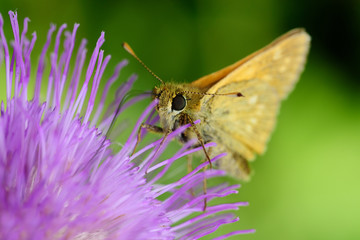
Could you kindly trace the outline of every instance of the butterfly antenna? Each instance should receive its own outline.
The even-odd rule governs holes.
[[[125,50],[129,53],[144,67],[149,73],[163,84],[164,84],[163,80],[159,77],[153,72],[151,71],[149,67],[147,67],[147,64],[146,66],[135,53],[131,47],[130,47],[128,43],[124,42],[122,45]]]
[[[210,93],[204,92],[206,93],[200,92],[191,92],[187,91],[188,93],[193,94],[207,95],[216,96],[223,96],[238,97],[243,97],[245,96],[241,93],[239,92],[235,92],[220,94],[214,93]]]

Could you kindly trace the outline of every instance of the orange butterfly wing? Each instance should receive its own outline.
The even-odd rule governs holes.
[[[239,77],[236,81],[240,81],[246,79],[257,76],[260,74],[264,75],[272,73],[271,69],[260,69],[266,66],[276,67],[274,66],[285,63],[281,58],[282,57],[278,49],[283,49],[284,56],[286,56],[286,51],[292,55],[296,55],[297,57],[296,62],[292,61],[287,63],[287,65],[291,65],[299,68],[295,71],[291,72],[292,76],[287,76],[288,82],[295,82],[302,71],[305,63],[310,44],[310,36],[306,33],[304,29],[299,28],[292,30],[276,39],[271,43],[265,47],[255,52],[233,64],[215,72],[202,77],[191,83],[192,86],[208,90],[222,79],[235,71]],[[265,57],[263,55],[270,55],[270,61],[265,63],[261,63]],[[230,81],[234,81],[233,78],[228,79],[219,85],[225,85]],[[252,70],[245,73],[243,65],[248,65],[246,68]],[[214,93],[215,88],[210,92]],[[283,96],[286,94],[283,91]]]
[[[220,160],[218,164],[220,168],[225,170],[234,176],[246,179],[248,172],[246,161],[252,160],[256,153],[264,153],[266,144],[275,125],[277,112],[280,106],[281,100],[285,98],[295,85],[304,67],[310,43],[310,36],[302,29],[295,29],[280,37],[264,48],[237,62],[221,70],[194,81],[191,85],[202,89],[208,93],[220,94],[237,91],[242,93],[245,97],[211,96],[207,95],[202,98],[200,104],[209,115],[209,123],[213,130],[210,134],[214,137],[220,148],[232,154],[228,157]],[[233,170],[236,165],[242,171]]]

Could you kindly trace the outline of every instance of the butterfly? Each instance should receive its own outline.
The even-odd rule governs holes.
[[[162,83],[153,89],[153,97],[158,100],[156,109],[160,118],[160,126],[143,124],[142,127],[154,132],[162,133],[166,136],[180,126],[190,123],[191,127],[187,129],[179,136],[179,140],[185,143],[195,138],[204,149],[205,155],[209,159],[225,151],[229,154],[215,162],[215,166],[224,170],[233,177],[244,180],[248,180],[251,172],[249,162],[253,161],[256,155],[264,153],[267,143],[274,128],[281,103],[293,89],[303,71],[310,45],[310,36],[301,28],[292,30],[281,36],[265,47],[241,60],[216,72],[210,74],[190,83],[177,83],[165,82],[149,70],[147,66],[138,58],[128,44],[122,45],[132,55]],[[206,150],[203,145],[208,142],[216,142],[217,146]],[[200,120],[200,124],[194,124],[194,120]]]

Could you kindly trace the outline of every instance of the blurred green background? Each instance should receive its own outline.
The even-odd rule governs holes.
[[[51,22],[59,25],[66,21],[70,29],[75,22],[81,23],[77,38],[86,37],[89,41],[88,49],[92,49],[101,31],[106,31],[105,52],[114,56],[107,71],[108,77],[117,62],[124,58],[130,58],[130,64],[124,71],[121,80],[133,72],[139,73],[139,79],[133,89],[150,90],[157,82],[121,48],[121,42],[128,41],[144,62],[164,80],[191,81],[230,64],[264,46],[280,35],[295,27],[305,27],[312,37],[312,45],[307,66],[295,90],[283,104],[276,129],[268,146],[268,151],[252,164],[255,174],[249,183],[243,183],[238,195],[230,201],[250,201],[250,206],[241,208],[237,213],[241,220],[235,224],[223,227],[211,237],[231,230],[255,228],[256,234],[233,237],[235,239],[360,239],[360,93],[360,1],[312,1],[264,0],[242,1],[231,0],[167,1],[130,1],[58,0],[54,1],[40,0],[1,0],[0,9],[9,29],[8,10],[17,10],[21,21],[26,16],[31,19],[29,32],[36,30],[38,39],[33,57],[37,58]],[[144,101],[130,113],[134,120],[148,101]]]

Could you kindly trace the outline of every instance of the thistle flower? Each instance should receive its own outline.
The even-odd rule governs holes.
[[[104,71],[110,59],[100,48],[104,42],[104,33],[101,33],[87,67],[84,80],[80,81],[86,56],[86,40],[82,40],[74,61],[72,57],[74,49],[76,32],[79,26],[75,24],[72,32],[65,32],[66,24],[60,26],[56,33],[56,27],[52,24],[38,61],[34,92],[29,86],[31,72],[34,68],[31,64],[31,55],[36,39],[36,33],[32,34],[31,41],[26,38],[29,19],[25,18],[22,33],[20,31],[16,13],[9,11],[14,38],[9,45],[3,30],[4,21],[0,13],[0,63],[3,59],[1,79],[6,79],[6,100],[1,103],[0,130],[0,239],[187,239],[197,239],[214,231],[221,225],[239,220],[231,214],[222,212],[244,206],[246,202],[232,203],[210,206],[203,213],[203,201],[236,193],[237,185],[229,186],[225,184],[209,188],[206,194],[190,195],[191,190],[201,187],[204,178],[211,178],[224,175],[223,171],[217,170],[199,171],[209,163],[203,163],[190,173],[171,183],[161,185],[157,183],[175,161],[186,155],[199,150],[190,148],[190,143],[184,146],[171,158],[154,164],[171,139],[189,126],[184,126],[174,131],[162,145],[162,138],[150,144],[131,156],[136,143],[136,130],[143,121],[153,122],[157,120],[150,117],[156,102],[151,103],[140,117],[132,133],[120,151],[113,153],[110,149],[110,140],[106,139],[103,133],[108,129],[115,115],[105,104],[106,97],[111,86],[118,77],[122,68],[127,64],[126,59],[116,66],[113,76],[106,82],[99,104],[94,103]],[[113,105],[117,105],[129,90],[137,76],[133,75],[118,89]],[[145,97],[140,95],[123,105],[120,111]],[[134,165],[134,159],[147,152],[147,157],[138,165]],[[230,235],[253,232],[253,230],[235,231],[217,239],[222,239]],[[47,85],[46,101],[41,100],[40,89]],[[49,50],[54,34],[55,38],[53,51]],[[61,48],[61,38],[64,33],[65,39]],[[215,162],[221,155],[213,159]]]

